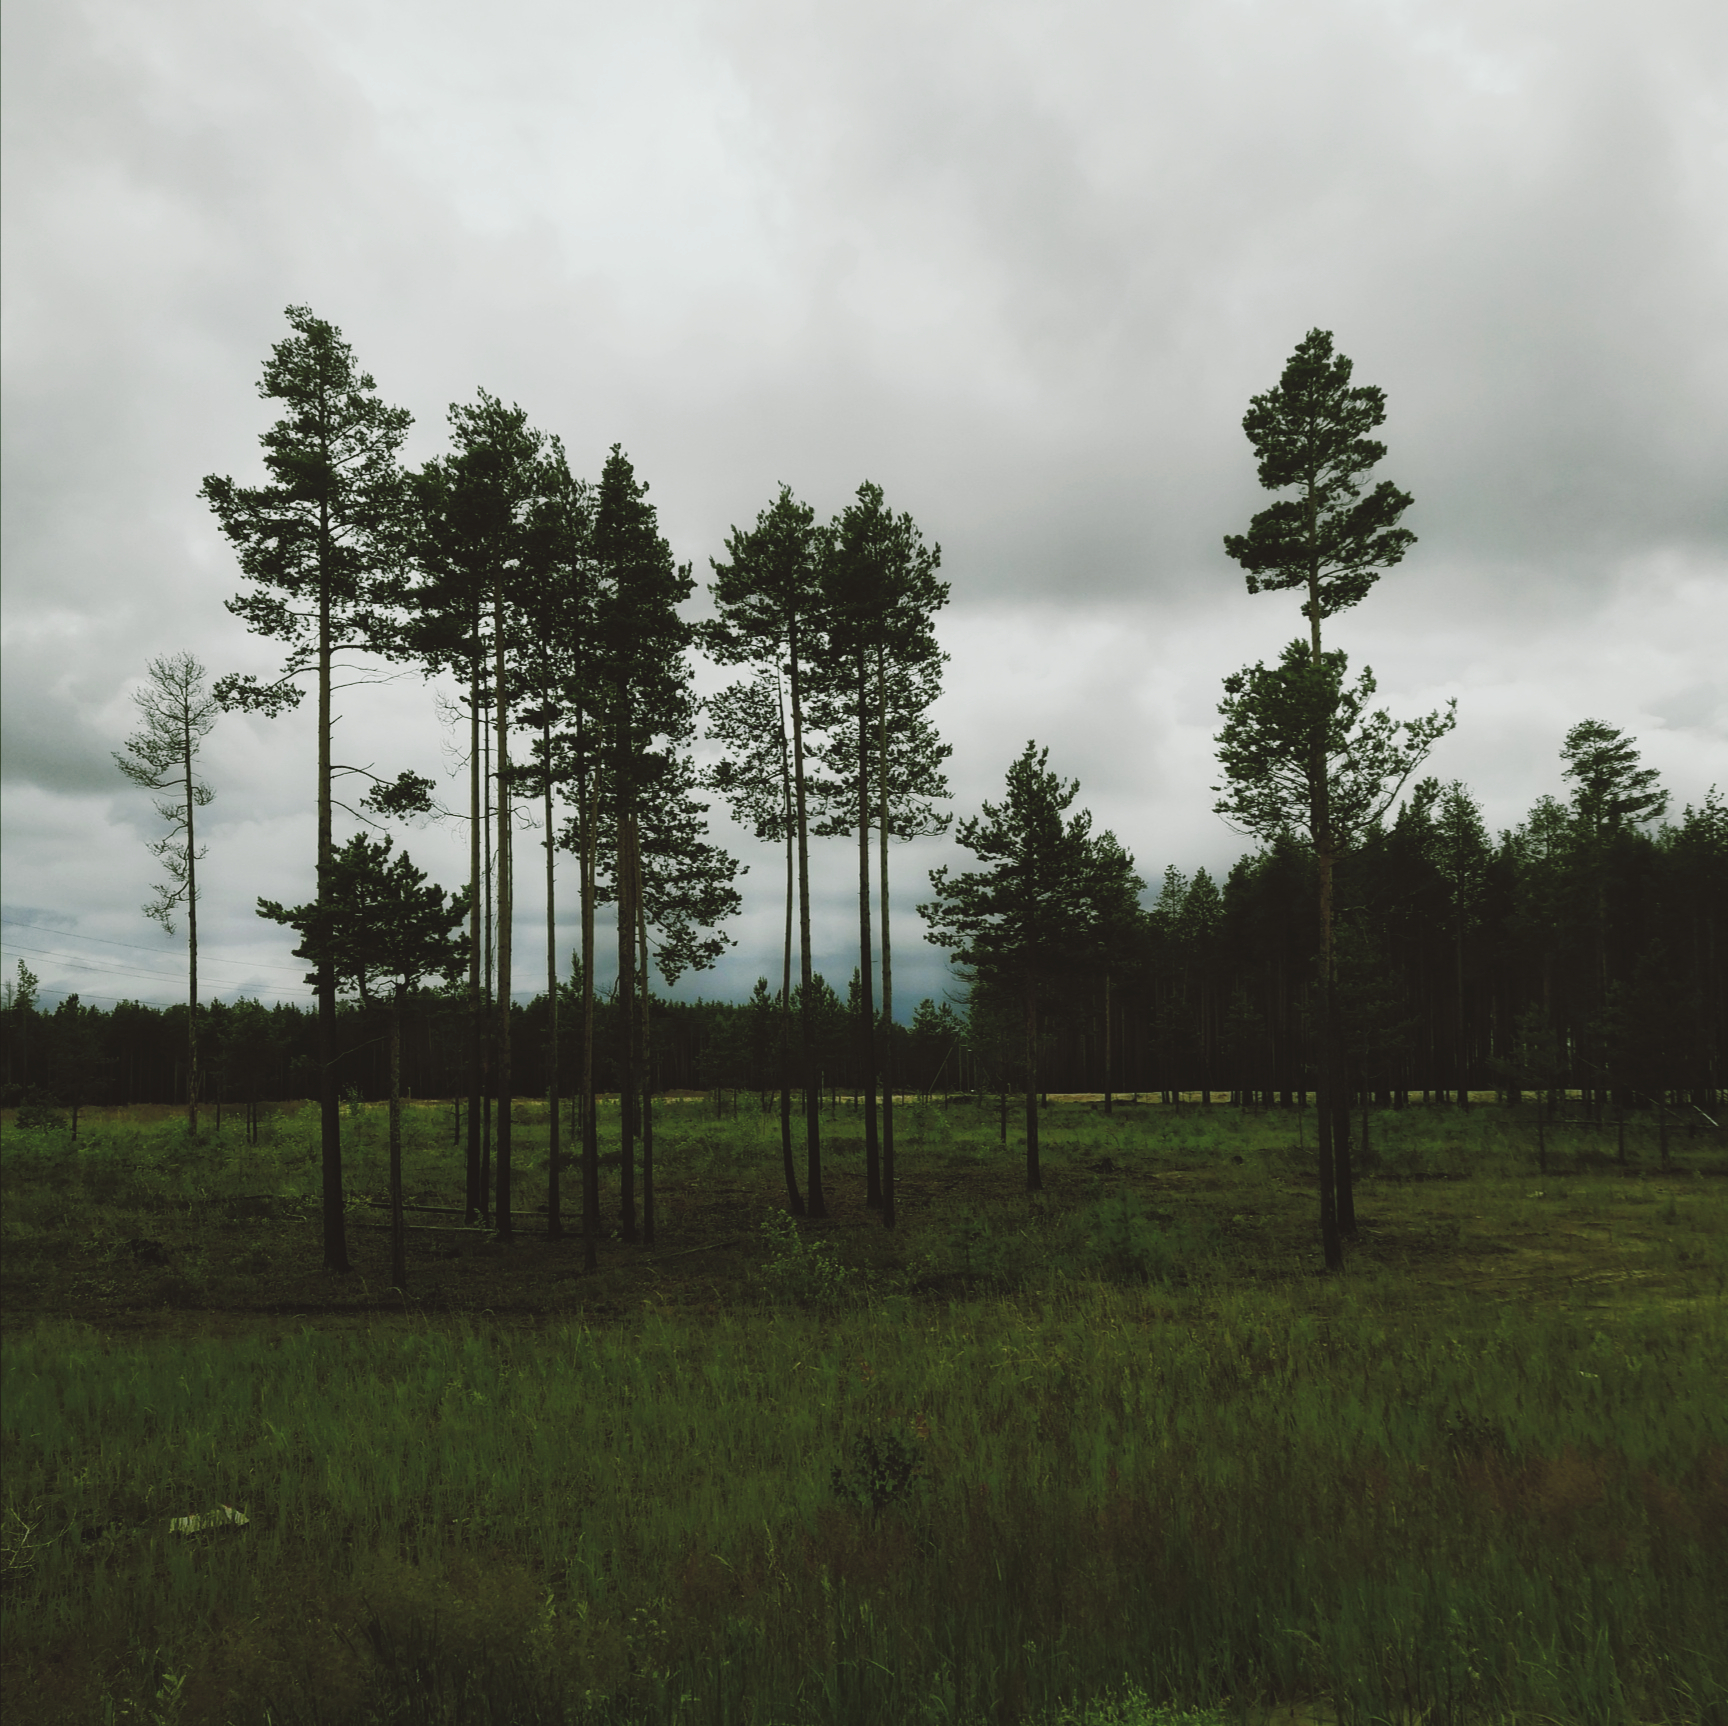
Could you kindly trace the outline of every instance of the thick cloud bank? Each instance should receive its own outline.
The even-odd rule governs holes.
[[[56,989],[173,1000],[179,949],[142,920],[155,818],[111,766],[147,658],[189,647],[216,672],[272,662],[221,607],[238,580],[196,491],[205,473],[256,474],[259,366],[292,301],[339,323],[387,396],[415,412],[414,459],[439,449],[445,405],[482,387],[522,404],[591,473],[618,440],[650,481],[674,550],[698,567],[786,481],[827,514],[869,477],[943,545],[950,675],[941,713],[961,812],[991,793],[1027,736],[1037,737],[1144,866],[1226,864],[1240,846],[1209,811],[1218,680],[1296,633],[1286,598],[1249,599],[1219,543],[1262,502],[1239,419],[1309,326],[1325,326],[1390,401],[1385,473],[1415,495],[1416,552],[1335,633],[1405,712],[1459,696],[1461,724],[1433,765],[1469,781],[1502,826],[1557,784],[1560,735],[1586,713],[1632,730],[1681,802],[1728,778],[1722,644],[1728,632],[1728,16],[1718,4],[1356,0],[874,6],[506,0],[483,10],[434,0],[11,0],[4,13],[5,947]],[[216,990],[302,994],[287,939],[250,907],[310,890],[313,752],[307,722],[227,719],[211,741],[206,964]],[[347,696],[343,749],[387,769],[445,770],[432,692],[412,678]],[[773,964],[779,920],[775,856],[735,836],[752,869],[734,954],[697,988],[732,995]],[[942,958],[913,946],[909,911],[944,844],[924,843],[903,857],[901,991],[939,992]],[[846,846],[824,846],[819,962],[838,983],[849,969]],[[463,872],[456,835],[430,828],[407,843],[445,881]]]

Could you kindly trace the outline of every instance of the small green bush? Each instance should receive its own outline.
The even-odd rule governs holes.
[[[847,1448],[844,1462],[831,1472],[831,1489],[841,1502],[879,1515],[890,1506],[910,1499],[927,1472],[919,1448],[896,1431],[857,1434]]]
[[[30,1102],[19,1107],[16,1114],[14,1124],[19,1131],[51,1131],[64,1130],[68,1124],[66,1114],[50,1104],[39,1102]]]
[[[843,1299],[849,1283],[849,1271],[837,1261],[831,1243],[805,1240],[800,1234],[795,1219],[783,1211],[770,1211],[762,1223],[762,1234],[771,1255],[761,1274],[776,1297],[804,1306],[835,1306]]]

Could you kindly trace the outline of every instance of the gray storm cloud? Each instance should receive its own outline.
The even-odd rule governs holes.
[[[256,473],[259,365],[294,301],[340,324],[386,395],[415,412],[414,459],[439,449],[445,405],[485,385],[563,436],[580,471],[620,440],[648,480],[675,550],[698,567],[786,481],[828,514],[868,476],[944,546],[951,679],[941,711],[961,811],[993,792],[1010,757],[1034,734],[1153,875],[1166,863],[1226,865],[1239,846],[1210,813],[1210,736],[1221,675],[1278,649],[1297,621],[1280,599],[1249,600],[1218,542],[1261,504],[1239,419],[1306,329],[1321,324],[1389,396],[1387,473],[1416,495],[1417,550],[1338,631],[1403,711],[1459,695],[1462,724],[1435,767],[1471,781],[1500,825],[1557,785],[1559,735],[1587,712],[1629,728],[1683,802],[1728,776],[1719,644],[1728,634],[1728,228],[1728,15],[1712,4],[1227,3],[822,7],[790,4],[267,4],[14,1],[4,12],[5,935],[31,924],[172,953],[142,920],[150,816],[110,767],[148,657],[190,647],[215,671],[266,668],[272,656],[221,609],[238,578],[195,493],[206,472]],[[311,756],[305,724],[226,719],[213,742],[209,949],[230,987],[295,990],[285,939],[250,907],[309,887]],[[430,691],[410,678],[350,695],[344,745],[392,770],[443,764]],[[736,952],[701,989],[734,994],[773,962],[775,858],[735,835],[752,868]],[[837,846],[823,883],[822,964],[846,972],[846,859]],[[462,872],[456,837],[433,827],[406,841],[445,880]],[[41,962],[43,979],[97,996],[133,990]],[[909,908],[940,846],[909,852],[899,902]],[[941,957],[907,955],[914,993],[942,987]]]

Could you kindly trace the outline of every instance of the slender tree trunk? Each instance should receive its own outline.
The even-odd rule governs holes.
[[[1316,1108],[1319,1149],[1322,1244],[1327,1270],[1342,1269],[1343,1257],[1338,1224],[1337,1171],[1334,1158],[1334,1098],[1336,1058],[1335,967],[1333,916],[1333,878],[1335,859],[1330,825],[1329,788],[1323,746],[1317,744],[1309,769],[1314,834],[1318,861],[1322,962]],[[1317,552],[1308,579],[1312,662],[1317,672],[1322,665],[1321,616]],[[1307,488],[1310,545],[1315,544],[1317,532],[1316,476],[1309,474]]]
[[[480,1192],[483,1217],[492,1218],[492,1172],[495,1034],[494,864],[493,817],[495,810],[492,764],[492,732],[490,726],[482,726],[482,785],[484,976],[484,1033],[482,1043],[482,1083]]]
[[[1039,1158],[1039,1106],[1038,1097],[1036,984],[1028,981],[1025,993],[1025,1043],[1026,1089],[1025,1104],[1026,1134],[1027,1185],[1029,1191],[1041,1190],[1042,1185]]]
[[[468,1223],[478,1224],[485,1216],[485,1198],[482,1183],[483,1044],[484,1034],[482,995],[482,908],[486,890],[482,875],[482,785],[479,657],[477,650],[470,667],[470,908],[468,1121],[466,1147]]]
[[[190,701],[188,697],[182,707],[182,715],[185,722],[183,734],[183,755],[185,773],[188,944],[189,966],[188,1069],[190,1074],[188,1128],[189,1136],[196,1138],[198,1133],[198,1083],[199,1077],[197,1029],[198,989],[197,891],[196,884],[195,801],[192,770],[193,750],[190,722]],[[74,1137],[76,1132],[76,1111],[74,1117]]]
[[[580,862],[583,1017],[582,1106],[584,1266],[587,1273],[596,1272],[599,1231],[599,1182],[597,1105],[595,1093],[595,1011],[597,796],[587,784],[587,764],[584,760],[581,790],[583,799]]]
[[[881,926],[883,1021],[881,1071],[883,1098],[882,1135],[882,1202],[884,1227],[896,1227],[896,1173],[894,1127],[894,1095],[895,1077],[893,1051],[894,1032],[889,881],[890,798],[886,684],[882,647],[878,643],[877,658],[880,799],[878,808],[880,917]]]
[[[1104,1112],[1108,1115],[1113,1114],[1111,1016],[1111,976],[1107,966],[1104,975],[1103,1042],[1104,1088]]]
[[[498,890],[497,1149],[497,1227],[500,1238],[507,1241],[513,1237],[512,1198],[512,1074],[511,1019],[513,905],[513,841],[509,782],[508,727],[509,704],[506,699],[503,601],[501,587],[494,594],[495,663],[494,696],[497,739]]]
[[[1468,1079],[1468,1067],[1465,1032],[1464,974],[1463,965],[1463,932],[1462,909],[1460,905],[1455,920],[1455,1000],[1454,1026],[1456,1061],[1457,1098],[1460,1108],[1467,1110],[1469,1106]]]
[[[1316,1109],[1319,1158],[1321,1225],[1324,1262],[1329,1271],[1341,1269],[1343,1260],[1339,1228],[1334,1142],[1335,1044],[1335,1007],[1333,973],[1333,856],[1328,839],[1320,849],[1319,862],[1322,964]],[[1324,786],[1319,794],[1324,801]]]
[[[785,949],[781,1011],[780,1048],[780,1113],[784,1176],[786,1181],[789,1209],[794,1216],[805,1216],[804,1200],[798,1188],[793,1147],[792,1116],[791,1052],[792,1048],[791,928],[793,911],[789,872]],[[788,852],[793,848],[789,829]]]
[[[336,1079],[336,976],[332,957],[326,952],[317,965],[319,1084],[324,1268],[345,1274],[350,1268],[346,1247],[341,1155],[341,1131]],[[330,905],[333,855],[332,772],[332,655],[330,568],[333,557],[326,506],[321,509],[318,668],[318,720],[319,744],[317,806],[317,901],[322,909]]]
[[[1355,1239],[1357,1234],[1353,1197],[1353,1169],[1350,1138],[1351,1129],[1346,1059],[1340,1051],[1336,1076],[1334,1151],[1336,1206],[1340,1236],[1347,1240]]]
[[[641,1002],[640,1008],[643,1182],[643,1245],[655,1245],[653,1142],[651,1007],[650,961],[645,910],[645,895],[638,830],[632,821],[633,898],[638,946]]]
[[[781,707],[780,746],[782,773],[783,812],[786,840],[786,886],[781,1005],[780,1070],[780,1117],[784,1172],[791,1214],[797,1218],[805,1215],[804,1199],[798,1188],[793,1150],[791,1062],[792,1032],[792,964],[795,897],[795,825],[792,769],[787,746],[783,688],[776,675],[777,698]]]
[[[399,1292],[406,1292],[406,1248],[402,1180],[401,1092],[401,1038],[402,984],[398,981],[393,985],[390,1037],[389,1177],[392,1265],[392,1286]]]
[[[548,1104],[549,1138],[547,1189],[547,1233],[549,1240],[562,1238],[560,1175],[561,1146],[559,1105],[559,992],[556,953],[555,878],[552,788],[552,756],[549,724],[541,725],[545,773],[543,806],[546,858],[546,936],[548,999]]]
[[[799,887],[802,1072],[805,1108],[807,1149],[807,1214],[812,1217],[826,1217],[821,1165],[820,1086],[815,1044],[808,847],[808,828],[797,635],[791,632],[789,669],[793,730],[794,776]]]
[[[872,974],[874,966],[871,932],[869,845],[871,809],[868,737],[869,719],[865,662],[861,650],[858,657],[857,722],[859,914],[860,936],[860,1012],[856,1038],[859,1080],[864,1102],[867,1207],[879,1209],[883,1204],[876,1094],[876,1020]]]
[[[634,908],[631,902],[634,877],[632,852],[633,820],[622,797],[618,818],[616,881],[618,956],[616,995],[620,1093],[621,1164],[620,1169],[622,1234],[628,1244],[638,1241],[635,1186],[636,1097],[634,1008],[636,983],[634,962],[636,945]]]

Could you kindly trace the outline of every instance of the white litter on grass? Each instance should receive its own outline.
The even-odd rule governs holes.
[[[224,1526],[245,1526],[249,1521],[248,1515],[225,1504],[207,1513],[177,1517],[170,1520],[169,1530],[174,1533],[189,1534]]]

